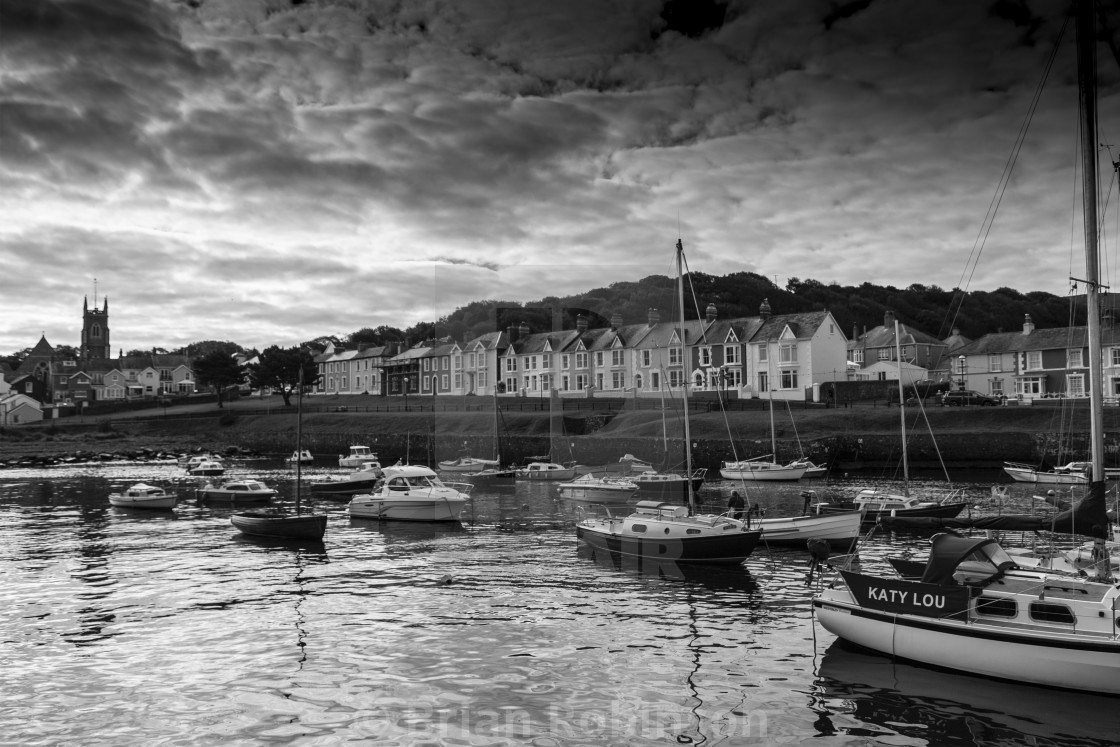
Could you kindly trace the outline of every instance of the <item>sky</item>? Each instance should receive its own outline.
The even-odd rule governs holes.
[[[857,0],[671,0],[5,0],[0,7],[0,355],[31,347],[44,335],[52,345],[79,345],[82,303],[108,303],[113,349],[177,348],[198,340],[228,340],[259,349],[385,325],[404,329],[478,300],[532,301],[673,272],[674,242],[682,238],[690,269],[714,275],[756,271],[783,287],[793,277],[829,283],[1068,292],[1070,276],[1084,277],[1077,183],[1076,86],[1071,25],[1038,102],[993,223],[987,216],[1063,25],[1064,4],[1053,0]],[[1120,66],[1100,44],[1101,159],[1120,158]],[[1115,264],[1105,227],[1105,276]]]

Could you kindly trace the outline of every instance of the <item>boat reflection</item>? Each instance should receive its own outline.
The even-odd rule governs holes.
[[[812,707],[820,716],[816,723],[820,735],[845,735],[886,739],[902,737],[920,739],[922,744],[951,745],[1114,745],[1120,720],[1117,698],[1017,684],[907,664],[836,641],[824,652],[817,673]]]
[[[700,585],[712,591],[752,594],[758,590],[758,585],[747,567],[740,565],[725,565],[683,564],[646,557],[628,555],[595,548],[582,543],[576,549],[578,557],[587,559],[604,569],[655,578],[683,581]]]

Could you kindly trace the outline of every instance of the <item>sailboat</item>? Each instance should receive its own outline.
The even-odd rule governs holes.
[[[516,470],[502,466],[503,455],[502,450],[502,437],[501,416],[497,394],[496,390],[493,394],[495,443],[495,457],[492,464],[474,472],[462,476],[474,484],[498,484],[511,485],[517,476]]]
[[[922,565],[894,562],[895,577],[840,570],[840,576],[813,598],[814,613],[824,628],[846,641],[893,657],[957,671],[1049,687],[1120,695],[1120,587],[1112,577],[1106,546],[1108,521],[1105,498],[1100,281],[1097,241],[1096,73],[1094,52],[1095,24],[1093,0],[1075,0],[1081,137],[1090,382],[1090,449],[1092,464],[1087,494],[1075,507],[1053,519],[1037,519],[1057,531],[1085,533],[1094,538],[1094,563],[1077,576],[1023,567],[992,538],[973,539],[947,533],[934,535],[929,559]],[[988,517],[994,522],[1008,517]]]
[[[231,514],[231,524],[244,534],[261,537],[291,539],[316,540],[321,541],[325,533],[327,518],[326,514],[301,510],[302,460],[296,460],[295,511],[291,513],[280,509],[264,509],[252,511],[241,511]],[[296,454],[300,453],[302,446],[302,406],[304,383],[303,361],[301,355],[299,375],[299,396],[297,402],[297,437]]]
[[[662,563],[671,568],[677,563],[740,563],[752,553],[761,536],[761,531],[750,527],[749,522],[725,515],[698,515],[691,481],[686,481],[688,505],[655,501],[639,501],[633,511],[625,516],[613,517],[607,507],[605,516],[585,516],[583,510],[576,525],[577,537],[595,549]],[[679,238],[676,245],[676,259],[680,332],[680,350],[682,363],[686,362],[684,303],[683,288],[683,246]],[[686,473],[692,474],[691,440],[688,412],[687,377],[683,377],[683,419]]]
[[[959,499],[961,491],[955,491],[944,499],[937,501],[924,501],[910,495],[910,485],[904,389],[902,379],[900,335],[899,322],[895,319],[895,332],[896,359],[900,362],[898,383],[903,479],[901,494],[876,488],[866,488],[860,491],[852,501],[839,501],[818,504],[818,510],[827,512],[857,508],[863,513],[863,524],[873,524],[887,516],[957,517],[969,504]]]
[[[771,442],[771,454],[746,460],[726,461],[721,465],[720,474],[723,479],[743,481],[796,481],[804,477],[809,468],[808,464],[798,462],[783,464],[777,462],[777,447],[773,403],[772,385],[768,381]]]

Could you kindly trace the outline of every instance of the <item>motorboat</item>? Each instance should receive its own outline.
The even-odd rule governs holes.
[[[225,468],[221,462],[214,459],[204,459],[186,468],[189,475],[196,476],[219,476],[224,474]]]
[[[961,491],[956,491],[944,500],[940,501],[921,500],[916,497],[892,493],[888,491],[875,488],[862,489],[851,501],[824,502],[816,504],[818,511],[823,512],[849,511],[854,509],[862,512],[863,524],[876,524],[883,516],[926,516],[951,518],[957,516],[971,504],[961,498]]]
[[[485,459],[468,456],[462,456],[454,460],[447,460],[438,462],[439,471],[448,472],[476,473],[488,469],[495,469],[500,465],[497,459]]]
[[[178,464],[188,471],[196,467],[203,462],[211,462],[209,461],[221,462],[220,457],[207,453],[188,456],[179,458]]]
[[[236,503],[266,502],[277,496],[278,491],[255,479],[237,479],[224,481],[217,485],[208,482],[195,491],[196,497],[200,500]]]
[[[1120,694],[1120,637],[1116,635],[1117,611],[1120,607],[1120,586],[1077,576],[1021,568],[995,540],[943,533],[933,536],[931,553],[925,564],[895,561],[896,577],[839,570],[840,579],[829,584],[813,600],[816,618],[825,629],[849,642],[898,659],[1022,683],[1116,695]]]
[[[532,461],[516,471],[518,479],[533,480],[557,480],[561,481],[572,480],[576,475],[576,470],[574,466],[566,466],[552,462]]]
[[[628,452],[618,459],[619,470],[625,474],[632,474],[645,472],[654,470],[652,464],[646,460],[641,459]]]
[[[732,461],[726,461],[721,464],[720,474],[723,479],[739,481],[796,481],[801,479],[808,469],[808,465],[780,464],[767,455],[746,460]]]
[[[111,505],[117,507],[166,510],[173,509],[177,502],[177,496],[169,493],[164,488],[144,483],[138,483],[118,493],[110,493],[108,497]]]
[[[832,545],[847,548],[855,545],[860,536],[862,513],[859,509],[833,512],[816,512],[793,516],[755,519],[750,525],[762,531],[761,541],[768,545],[790,546],[804,549],[808,540],[815,539],[828,541]]]
[[[350,445],[348,455],[339,455],[338,462],[339,467],[350,468],[360,468],[368,464],[379,464],[378,455],[371,451],[370,447],[363,445]]]
[[[640,473],[630,475],[628,479],[637,484],[640,495],[648,499],[658,498],[663,499],[674,499],[678,500],[686,498],[690,489],[694,493],[700,489],[706,477],[707,468],[697,468],[692,470],[691,479],[683,474],[676,472],[659,472],[652,470],[646,470]]]
[[[1020,482],[1068,485],[1072,484],[1083,485],[1089,483],[1089,476],[1083,465],[1074,470],[1069,466],[1057,468],[1038,467],[1016,462],[1004,462],[1003,471],[1014,480]],[[1078,465],[1081,463],[1071,463],[1071,465]]]
[[[314,461],[314,457],[309,450],[304,449],[295,451],[286,459],[286,462],[290,464],[294,464],[298,462],[303,463],[309,463]]]
[[[790,462],[787,466],[799,467],[803,466],[806,468],[801,479],[814,479],[823,477],[827,475],[829,469],[827,465],[819,465],[806,458],[801,458]]]
[[[458,521],[468,501],[473,485],[465,483],[443,482],[434,470],[422,465],[396,465],[384,468],[384,476],[374,491],[353,496],[349,503],[348,511],[351,518],[361,518],[410,521]]]
[[[603,503],[626,503],[638,493],[639,489],[638,485],[627,478],[615,476],[596,476],[592,474],[586,474],[575,478],[570,481],[562,482],[557,486],[561,497],[570,500]]]
[[[345,475],[333,475],[310,481],[309,488],[312,493],[348,496],[373,490],[376,484],[383,474],[382,468],[376,463],[367,463],[366,465]]]

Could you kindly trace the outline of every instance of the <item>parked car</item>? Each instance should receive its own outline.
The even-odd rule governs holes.
[[[987,395],[971,390],[964,390],[962,391],[950,391],[945,393],[942,397],[942,404],[949,406],[979,405],[984,406],[995,406],[1001,402],[998,398]]]

